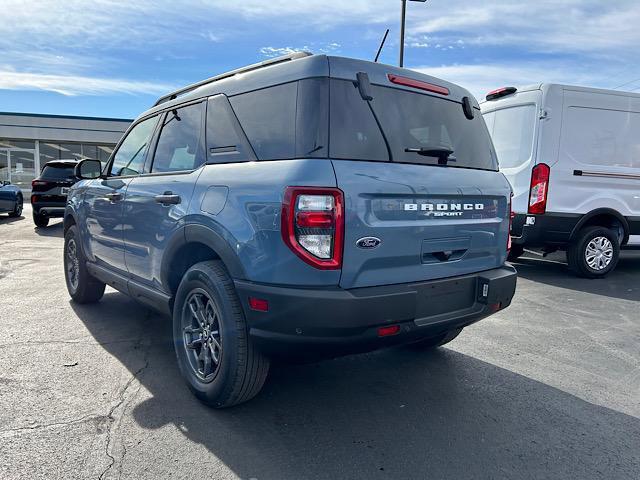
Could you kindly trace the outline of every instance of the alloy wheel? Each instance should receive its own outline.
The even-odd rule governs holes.
[[[182,316],[183,342],[187,358],[192,370],[201,381],[208,382],[214,379],[219,369],[223,352],[221,335],[220,316],[219,311],[213,300],[205,290],[199,288],[192,291],[188,296],[183,308]]]
[[[66,267],[67,277],[70,285],[73,291],[77,290],[79,282],[79,262],[78,258],[77,245],[75,239],[71,238],[67,243],[66,254],[67,258]]]

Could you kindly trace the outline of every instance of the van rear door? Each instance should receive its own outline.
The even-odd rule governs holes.
[[[364,100],[354,81],[332,79],[330,83],[330,151],[338,186],[345,194],[345,236],[341,288],[351,288],[422,281],[482,271],[501,266],[505,260],[508,234],[510,187],[504,176],[497,171],[497,164],[490,138],[480,112],[474,108],[475,118],[467,119],[461,101],[388,85],[371,85],[371,101]]]
[[[500,170],[509,181],[513,189],[513,210],[517,213],[527,213],[531,178],[531,172],[535,164],[538,129],[538,121],[542,96],[542,90],[527,90],[486,102],[481,105],[483,115],[493,141],[497,153]]]

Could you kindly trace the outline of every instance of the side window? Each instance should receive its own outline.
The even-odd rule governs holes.
[[[206,129],[207,145],[207,158],[209,163],[225,163],[256,160],[255,155],[247,140],[226,96],[222,95],[218,95],[208,100]]]
[[[238,95],[230,98],[229,100],[258,158],[262,160],[291,159],[295,157],[295,129],[297,94],[297,82],[284,84]]]
[[[155,173],[192,170],[204,163],[204,157],[201,146],[203,116],[204,112],[204,102],[168,111],[165,117],[156,147],[151,171]]]
[[[152,117],[137,124],[128,134],[116,152],[114,158],[109,175],[114,176],[138,175],[142,172],[148,147],[157,121],[157,117]]]

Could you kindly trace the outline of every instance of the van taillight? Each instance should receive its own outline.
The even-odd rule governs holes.
[[[546,210],[547,199],[548,195],[549,183],[550,167],[545,164],[538,164],[533,168],[531,178],[528,214],[544,214]]]
[[[509,253],[511,249],[512,245],[511,232],[512,228],[513,218],[515,217],[515,213],[512,208],[512,203],[513,193],[511,193],[509,200],[509,227],[508,232],[507,249],[507,253]]]
[[[282,208],[281,230],[284,242],[294,253],[307,263],[319,269],[341,269],[344,233],[344,198],[341,190],[333,188],[311,187],[286,187]]]

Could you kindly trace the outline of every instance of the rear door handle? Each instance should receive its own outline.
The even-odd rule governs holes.
[[[156,202],[165,205],[175,205],[181,203],[181,197],[171,192],[166,192],[160,195],[156,195],[154,198]]]
[[[105,196],[110,202],[114,202],[122,200],[122,194],[118,192],[113,192],[105,195]]]

